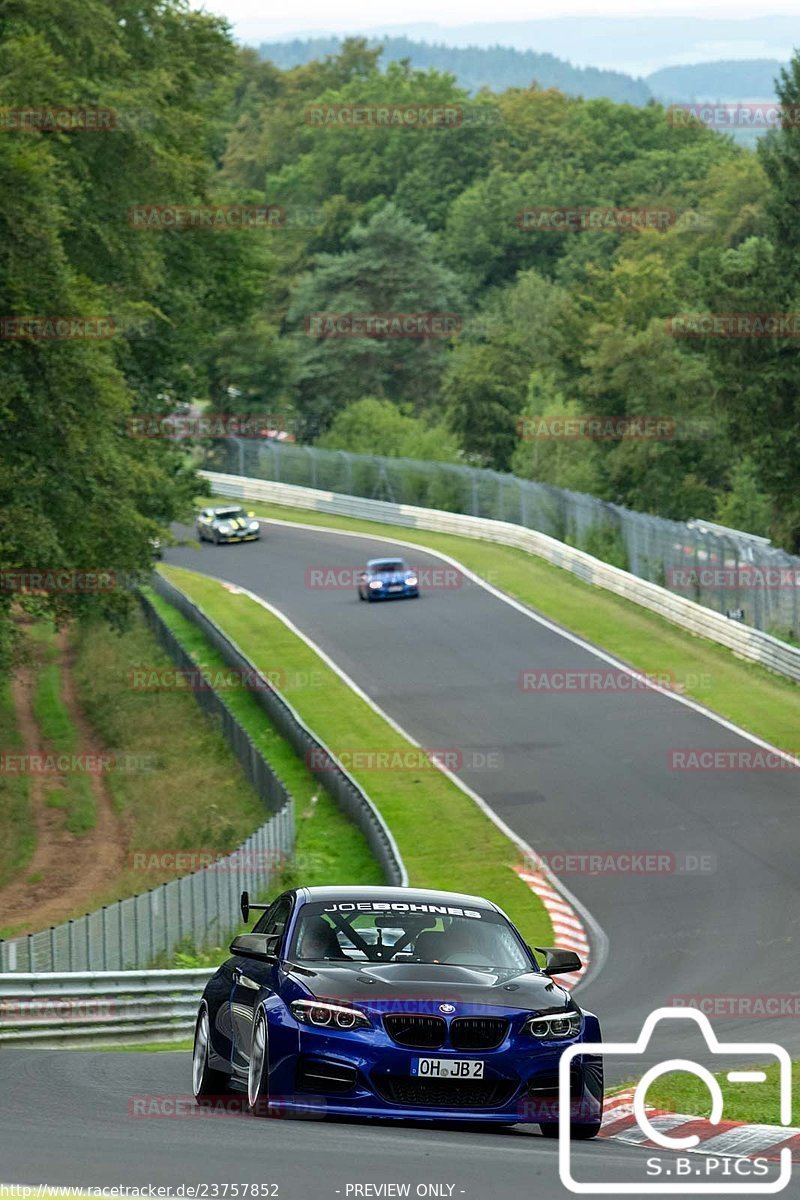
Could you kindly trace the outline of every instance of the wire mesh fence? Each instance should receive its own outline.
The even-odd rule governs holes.
[[[550,536],[757,629],[791,640],[800,639],[800,559],[770,545],[768,539],[728,530],[701,520],[684,523],[632,511],[596,497],[490,470],[465,465],[363,455],[280,442],[233,438],[214,443],[205,465],[212,470],[407,505],[413,505],[514,523]]]

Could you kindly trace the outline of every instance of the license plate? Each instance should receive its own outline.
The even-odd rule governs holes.
[[[421,1058],[412,1060],[411,1074],[421,1077],[443,1078],[482,1079],[484,1074],[484,1062],[479,1060]]]
[[[403,585],[390,585],[388,589],[391,592],[398,592],[403,590]]]

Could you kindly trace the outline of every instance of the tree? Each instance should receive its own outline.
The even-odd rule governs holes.
[[[460,454],[457,444],[450,433],[441,425],[432,425],[421,418],[407,415],[389,401],[372,398],[365,398],[349,405],[338,414],[327,433],[317,442],[322,448],[347,450],[354,453],[442,461],[458,461]]]
[[[287,319],[295,328],[297,409],[310,425],[325,429],[343,407],[364,394],[408,404],[413,412],[421,413],[432,406],[446,358],[448,338],[440,336],[394,337],[349,336],[320,338],[300,331],[314,313],[353,314],[455,314],[459,319],[464,307],[458,277],[436,260],[432,235],[400,213],[394,205],[387,205],[366,224],[355,226],[341,255],[318,255],[316,268],[297,283]]]

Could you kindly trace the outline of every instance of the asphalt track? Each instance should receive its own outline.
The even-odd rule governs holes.
[[[795,771],[691,772],[670,769],[669,752],[677,748],[752,748],[752,743],[705,715],[654,691],[522,692],[517,681],[522,670],[608,670],[591,651],[533,620],[475,584],[426,591],[419,601],[360,604],[353,591],[308,586],[310,569],[358,567],[369,557],[393,552],[386,542],[267,523],[260,544],[170,548],[165,559],[244,586],[279,607],[385,710],[425,747],[456,748],[465,758],[459,774],[523,838],[543,853],[674,853],[676,864],[706,856],[706,870],[619,875],[570,874],[564,880],[604,928],[610,943],[603,970],[577,993],[581,1003],[599,1013],[607,1040],[632,1041],[649,1013],[677,996],[772,996],[796,992],[800,914],[796,830],[800,779]],[[97,1184],[277,1181],[282,1200],[345,1197],[347,1184],[399,1182],[453,1184],[453,1197],[562,1197],[568,1194],[558,1180],[557,1147],[529,1129],[483,1132],[334,1123],[129,1119],[128,1099],[136,1093],[187,1093],[189,1080],[187,1056],[6,1050],[0,1057],[0,1180]],[[617,1183],[644,1179],[642,1150],[598,1140],[574,1147],[581,1173]],[[715,1020],[717,1035],[726,1042],[775,1041],[800,1058],[800,1024],[796,1018]],[[706,1058],[698,1041],[664,1029],[656,1055]],[[416,565],[441,568],[441,559],[415,551],[398,550]],[[640,1060],[622,1059],[610,1075],[619,1079],[641,1068]]]

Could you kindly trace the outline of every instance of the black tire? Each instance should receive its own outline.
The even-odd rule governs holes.
[[[269,1101],[268,1078],[269,1070],[268,1033],[264,1008],[259,1008],[254,1021],[248,1074],[247,1095],[248,1108],[251,1114],[258,1117],[267,1117]]]
[[[570,1125],[570,1136],[572,1140],[587,1140],[597,1136],[601,1127],[601,1122],[580,1124],[574,1123]],[[559,1126],[557,1122],[540,1123],[541,1134],[546,1138],[557,1139],[559,1135]]]
[[[358,595],[359,601],[365,601],[366,597],[362,593],[361,589],[358,589]]]
[[[192,1060],[192,1079],[193,1093],[198,1103],[202,1103],[204,1097],[224,1095],[229,1089],[229,1075],[210,1067],[209,1063],[210,1031],[210,1020],[207,1007],[204,1002],[200,1008],[196,1022]]]

